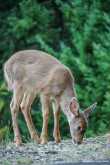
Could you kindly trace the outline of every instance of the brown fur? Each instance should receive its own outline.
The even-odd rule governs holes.
[[[20,108],[25,118],[32,140],[33,139],[37,141],[37,142],[41,142],[43,144],[47,142],[48,119],[49,113],[49,106],[51,101],[53,102],[54,118],[54,132],[53,134],[56,141],[56,142],[60,142],[59,119],[59,113],[61,108],[65,114],[66,115],[69,122],[70,124],[71,122],[71,118],[73,121],[76,117],[75,116],[76,111],[78,114],[78,109],[69,110],[71,98],[76,98],[76,96],[74,86],[74,79],[71,72],[67,67],[62,64],[55,58],[48,54],[41,51],[35,50],[23,50],[25,51],[20,51],[16,53],[12,56],[10,58],[4,65],[4,72],[5,78],[7,82],[9,90],[12,90],[13,94],[12,102],[11,102],[10,106],[11,110],[15,141],[18,146],[21,142],[21,138],[18,125],[17,119],[19,111]],[[36,131],[30,114],[31,106],[36,96],[36,95],[40,95],[41,99],[42,106],[43,122],[41,137],[40,140]],[[75,106],[79,103],[73,99],[73,104],[72,102],[73,107],[78,107],[80,106]],[[82,117],[80,117],[80,120],[82,120]],[[85,125],[81,126],[85,128]],[[71,128],[71,123],[70,126]]]

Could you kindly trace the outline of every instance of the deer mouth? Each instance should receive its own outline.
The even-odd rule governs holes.
[[[82,143],[82,141],[78,141],[74,139],[72,139],[73,144],[77,144],[78,145]]]

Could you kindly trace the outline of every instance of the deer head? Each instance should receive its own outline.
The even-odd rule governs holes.
[[[81,144],[83,139],[84,134],[86,130],[89,117],[91,113],[96,107],[97,103],[95,103],[90,106],[82,112],[79,111],[79,105],[76,99],[77,98],[72,98],[71,103],[70,101],[70,106],[69,108],[71,112],[71,117],[69,121],[70,128],[70,132],[72,137],[72,140],[74,143]]]

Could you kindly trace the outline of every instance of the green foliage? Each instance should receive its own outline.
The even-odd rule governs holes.
[[[16,2],[9,0],[7,2],[3,1],[0,7],[0,23],[1,27],[0,32],[1,41],[0,46],[0,78],[1,76],[0,85],[0,125],[1,129],[9,127],[9,138],[13,137],[12,136],[12,130],[11,117],[9,109],[9,103],[11,99],[11,95],[6,89],[4,83],[2,66],[5,61],[16,51],[23,49],[40,49],[52,54],[52,55],[57,57],[60,61],[69,67],[72,71],[76,81],[76,89],[79,101],[82,108],[84,109],[95,101],[99,102],[98,103],[97,110],[92,114],[86,136],[93,136],[104,133],[110,130],[110,61],[110,4],[109,0],[105,1],[101,0],[84,0],[67,0],[69,1],[61,0],[50,1],[46,0],[45,1],[31,0],[17,0]],[[40,104],[35,103],[33,107],[32,116],[37,129],[40,134],[42,125],[42,118],[40,110]],[[62,114],[60,124],[61,122],[62,137],[69,137],[69,130],[67,122],[64,115]],[[24,136],[23,139],[27,138],[28,140],[29,135],[21,114],[19,121],[21,131]],[[52,136],[53,120],[52,115],[49,122],[49,131],[50,139]]]
[[[6,141],[9,140],[9,128],[6,126],[0,129],[0,142],[6,140]]]

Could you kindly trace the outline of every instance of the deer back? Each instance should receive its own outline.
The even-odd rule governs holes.
[[[21,51],[16,53],[12,56],[11,56],[9,60],[5,63],[4,68],[5,77],[8,84],[9,88],[13,89],[13,86],[15,83],[20,84],[26,88],[31,88],[41,91],[45,91],[43,92],[52,94],[53,93],[57,95],[58,94],[64,89],[67,83],[73,80],[72,74],[71,73],[69,69],[58,61],[57,59],[50,55],[41,51],[33,50],[24,50],[26,51]]]

